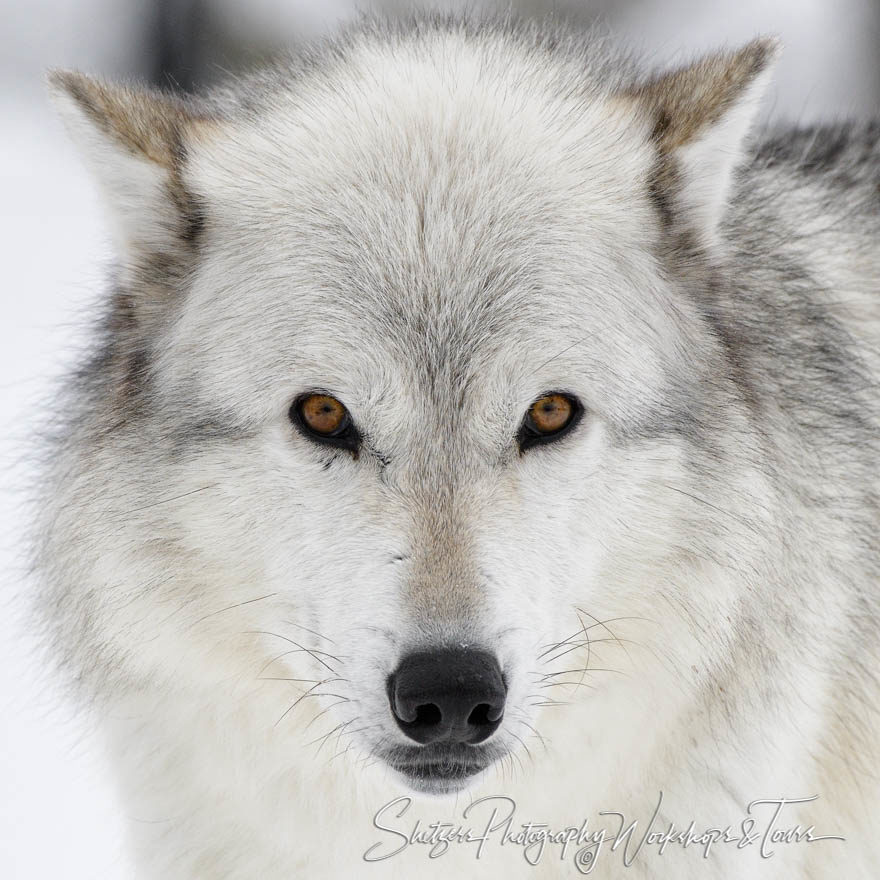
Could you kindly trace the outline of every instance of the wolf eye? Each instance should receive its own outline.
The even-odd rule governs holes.
[[[518,435],[519,444],[522,451],[530,446],[555,440],[569,431],[578,421],[583,411],[583,407],[577,399],[570,395],[559,392],[551,392],[542,396],[533,402],[526,414]]]
[[[292,405],[290,411],[291,420],[307,437],[318,442],[343,448],[355,450],[360,443],[360,436],[354,426],[347,408],[337,399],[329,395],[320,393],[312,393],[300,396]]]

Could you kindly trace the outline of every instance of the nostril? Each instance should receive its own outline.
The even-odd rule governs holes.
[[[483,703],[475,707],[468,716],[467,723],[472,726],[479,727],[487,725],[492,723],[489,718],[490,708],[488,704]]]
[[[415,720],[414,723],[423,727],[429,727],[439,725],[442,720],[442,713],[438,706],[431,704],[425,704],[417,707]]]

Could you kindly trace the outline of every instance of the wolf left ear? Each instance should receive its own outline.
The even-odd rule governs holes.
[[[662,74],[636,86],[626,93],[650,119],[652,140],[657,147],[659,160],[652,186],[656,197],[671,221],[683,222],[697,234],[701,244],[710,246],[717,240],[717,230],[727,205],[734,173],[744,154],[744,145],[772,71],[779,48],[778,40],[761,37],[737,51],[719,53],[706,57],[691,65]]]
[[[146,89],[105,84],[80,73],[55,71],[48,78],[52,98],[99,185],[110,213],[111,229],[119,256],[125,263],[135,263],[154,254],[169,254],[194,237],[202,220],[197,203],[184,185],[182,169],[188,145],[210,124],[210,120],[182,98]]]

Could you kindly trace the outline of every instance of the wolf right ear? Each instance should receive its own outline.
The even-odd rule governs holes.
[[[712,245],[727,203],[734,172],[744,153],[743,146],[752,125],[779,51],[779,42],[773,38],[759,38],[732,52],[722,52],[707,56],[692,64],[652,78],[628,90],[624,96],[648,117],[651,133],[660,161],[654,186],[658,197],[678,222],[682,221],[694,230],[702,244]]]
[[[135,262],[152,254],[171,252],[193,238],[202,221],[197,202],[183,183],[182,169],[188,145],[210,128],[211,120],[182,98],[146,89],[108,85],[79,73],[54,71],[47,77],[52,98],[99,185],[110,212],[111,228],[119,256],[124,262]]]

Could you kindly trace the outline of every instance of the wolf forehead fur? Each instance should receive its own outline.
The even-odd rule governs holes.
[[[385,681],[405,650],[470,643],[496,654],[508,684],[506,717],[490,747],[515,756],[531,730],[553,745],[508,783],[542,822],[582,795],[597,809],[616,808],[660,787],[719,822],[756,796],[819,792],[857,841],[845,854],[853,877],[872,863],[866,823],[877,785],[840,780],[867,778],[877,757],[878,404],[880,149],[876,124],[775,133],[754,144],[748,131],[778,48],[764,39],[668,73],[649,74],[587,37],[550,28],[432,20],[396,27],[367,23],[304,56],[192,100],[101,84],[78,74],[55,74],[54,93],[106,195],[119,262],[96,356],[68,384],[55,464],[47,473],[39,552],[43,604],[61,655],[106,716],[105,729],[125,792],[143,819],[182,815],[180,827],[160,834],[149,824],[132,832],[146,876],[285,876],[309,855],[325,877],[351,870],[322,829],[335,816],[366,832],[364,804],[398,784],[372,765],[400,742],[388,711]],[[331,394],[347,405],[364,439],[357,456],[312,445],[287,420],[291,401],[312,390]],[[557,444],[520,454],[514,439],[530,402],[552,390],[576,394],[586,409],[581,425]],[[534,675],[587,674],[566,710],[540,713]],[[326,766],[306,745],[325,725],[341,747]],[[823,872],[821,850],[786,855],[788,870]],[[321,773],[326,795],[304,802]],[[259,829],[260,845],[240,839],[240,829]],[[542,665],[556,643],[562,665]],[[722,876],[742,875],[734,857]]]

